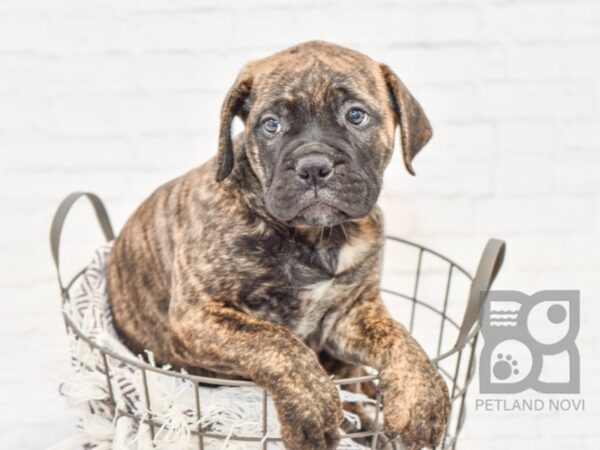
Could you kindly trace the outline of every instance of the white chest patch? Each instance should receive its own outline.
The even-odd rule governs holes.
[[[340,297],[345,295],[342,288],[335,283],[335,277],[328,280],[323,281],[310,285],[304,287],[300,295],[304,307],[302,317],[295,330],[295,334],[302,338],[305,338],[315,331],[321,323],[324,316],[331,308],[334,302],[339,301]],[[338,256],[338,261],[335,273],[337,275],[342,273],[361,263],[372,247],[372,243],[364,240],[360,240],[356,242],[345,244],[340,250]]]
[[[306,306],[301,321],[297,326],[295,332],[299,337],[304,338],[313,332],[319,324],[323,316],[336,298],[334,284],[334,278],[316,283],[305,287],[300,296],[303,302]]]
[[[371,242],[362,239],[357,242],[345,244],[341,249],[338,256],[338,262],[336,270],[336,274],[339,274],[351,268],[360,262],[366,255],[371,248]]]

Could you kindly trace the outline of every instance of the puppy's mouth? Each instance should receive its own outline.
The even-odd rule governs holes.
[[[349,216],[338,208],[328,203],[321,201],[317,201],[300,210],[296,216],[292,220],[293,225],[324,226],[333,226],[348,220]]]
[[[345,204],[334,191],[327,189],[309,189],[300,194],[286,196],[285,201],[275,201],[268,193],[266,204],[268,212],[279,220],[291,226],[333,226],[351,219],[351,215],[344,206]]]

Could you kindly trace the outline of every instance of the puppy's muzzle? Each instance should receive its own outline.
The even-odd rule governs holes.
[[[310,187],[323,187],[333,175],[334,169],[333,163],[327,155],[313,153],[299,159],[296,165],[295,169],[297,177],[305,184]]]

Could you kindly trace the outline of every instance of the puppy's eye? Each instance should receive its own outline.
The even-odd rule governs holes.
[[[276,119],[272,118],[268,118],[263,122],[263,126],[265,130],[269,133],[274,134],[280,131],[281,130],[281,126],[279,122]]]
[[[351,124],[355,125],[359,125],[364,122],[367,116],[366,112],[363,110],[359,108],[354,107],[347,111],[346,118]]]

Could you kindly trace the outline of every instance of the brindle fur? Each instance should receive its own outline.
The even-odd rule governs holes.
[[[391,158],[395,126],[400,126],[406,168],[412,172],[411,160],[430,138],[431,130],[422,109],[391,70],[359,53],[325,42],[309,42],[245,65],[226,98],[222,110],[218,157],[157,189],[128,220],[114,246],[107,267],[108,291],[117,330],[134,351],[152,350],[157,361],[196,372],[251,379],[268,390],[273,397],[282,426],[282,435],[286,448],[296,450],[334,449],[337,445],[342,412],[337,390],[317,358],[339,361],[337,372],[357,369],[360,364],[380,370],[386,430],[391,434],[400,434],[409,450],[438,445],[450,410],[446,385],[419,345],[400,324],[391,319],[379,296],[380,264],[384,239],[382,213],[375,205],[384,169]],[[327,194],[337,206],[312,213],[310,208],[299,210],[295,202],[309,202],[289,169],[288,152],[309,144],[340,160]],[[371,123],[360,133],[341,124],[334,113],[349,95],[369,109]],[[265,107],[276,111],[286,128],[279,140],[264,137],[258,124]],[[246,128],[234,141],[230,136],[231,122],[236,115],[243,119]]]

